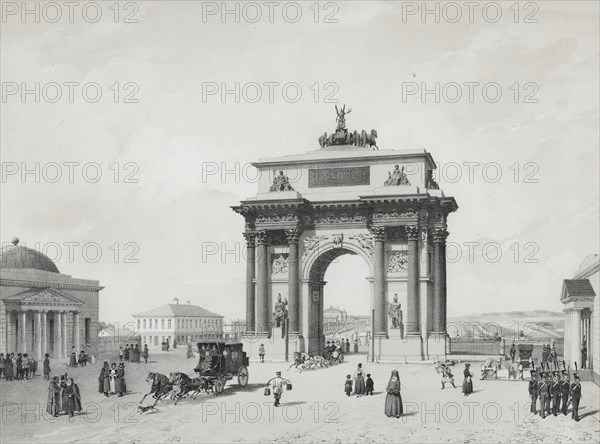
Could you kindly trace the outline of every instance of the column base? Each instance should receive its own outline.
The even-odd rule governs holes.
[[[427,339],[428,359],[434,359],[445,360],[447,356],[448,352],[447,340],[447,336],[446,332],[430,332]]]

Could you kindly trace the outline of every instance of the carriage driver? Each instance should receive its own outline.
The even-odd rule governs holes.
[[[274,406],[279,406],[281,397],[284,390],[286,384],[291,384],[291,381],[281,377],[281,371],[276,371],[276,377],[268,381],[267,386],[271,386],[273,392],[275,403],[274,401]]]

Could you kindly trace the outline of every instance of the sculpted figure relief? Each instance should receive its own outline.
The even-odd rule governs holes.
[[[400,169],[399,165],[395,165],[394,172],[388,172],[388,179],[384,182],[384,186],[396,186],[405,185],[410,186],[410,182],[404,172],[404,166]]]
[[[279,171],[279,175],[276,175],[276,171],[273,171],[274,178],[272,184],[270,188],[270,192],[292,191],[294,190],[289,181],[288,176],[284,175],[283,171]]]

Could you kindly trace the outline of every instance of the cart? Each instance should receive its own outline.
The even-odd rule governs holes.
[[[211,341],[212,342],[201,342],[197,343],[198,350],[200,357],[198,365],[194,370],[199,376],[202,385],[205,390],[213,390],[216,396],[223,392],[226,382],[236,377],[239,385],[246,388],[249,378],[249,370],[248,372],[249,359],[244,351],[242,343],[231,343]]]

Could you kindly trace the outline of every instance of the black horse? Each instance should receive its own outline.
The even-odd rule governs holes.
[[[186,373],[176,372],[173,376],[173,384],[175,405],[182,399],[189,395],[192,399],[196,399],[196,397],[202,390],[206,390],[206,384],[199,378],[191,378]]]
[[[151,389],[149,393],[145,394],[139,403],[141,404],[148,395],[153,394],[153,398],[155,398],[154,407],[159,400],[163,399],[173,391],[173,384],[171,380],[166,376],[157,372],[150,372],[146,378],[146,382],[151,382]]]

